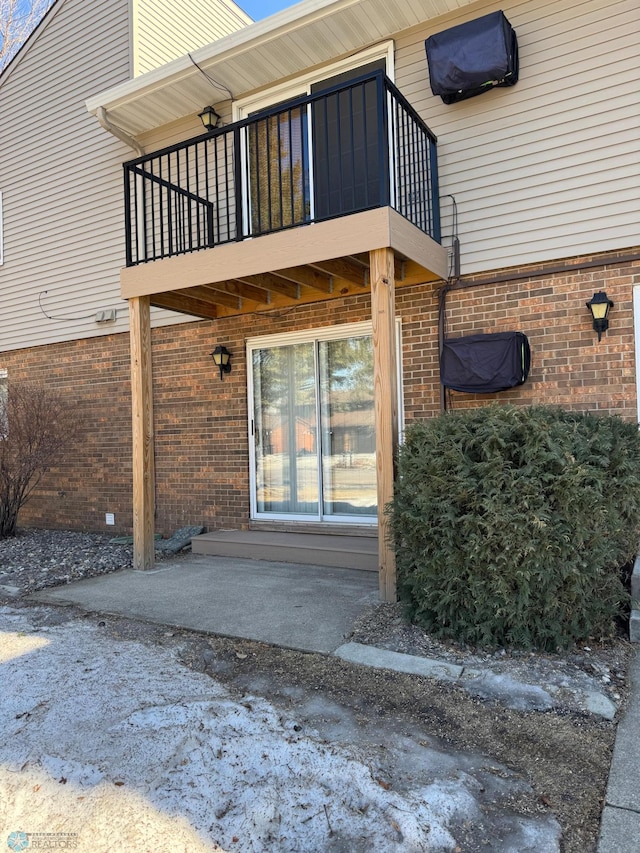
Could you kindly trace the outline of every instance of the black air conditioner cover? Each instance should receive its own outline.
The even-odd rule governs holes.
[[[454,390],[469,393],[495,393],[523,384],[528,376],[531,361],[530,348],[527,336],[520,332],[500,332],[502,333],[484,334],[445,339],[440,359],[440,378],[443,385]]]
[[[449,104],[478,95],[495,87],[513,86],[517,81],[519,69],[517,40],[515,32],[502,11],[497,11],[430,36],[425,43],[432,93],[441,96],[444,103]]]

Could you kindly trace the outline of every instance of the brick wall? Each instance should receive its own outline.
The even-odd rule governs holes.
[[[446,329],[449,336],[505,331],[522,331],[529,337],[532,353],[532,366],[528,381],[523,386],[493,395],[471,395],[454,392],[447,393],[447,405],[451,410],[483,405],[496,400],[520,404],[545,403],[575,409],[617,414],[629,420],[637,420],[633,315],[633,284],[640,284],[640,260],[620,264],[610,257],[572,259],[567,265],[576,267],[570,271],[552,272],[556,264],[511,270],[513,278],[496,283],[483,283],[485,277],[471,277],[463,281],[464,288],[449,291],[446,301]],[[439,411],[439,377],[437,347],[437,308],[435,296],[423,301],[425,311],[421,312],[421,294],[399,291],[398,312],[411,319],[402,323],[405,358],[405,415],[407,420],[431,416]],[[605,290],[615,304],[610,315],[610,327],[599,344],[586,303],[597,290]]]
[[[183,525],[202,523],[210,529],[242,526],[248,523],[249,492],[245,341],[249,337],[370,319],[370,298],[365,294],[271,313],[189,323],[155,330],[152,335],[156,445],[157,531],[167,534]],[[451,291],[447,298],[447,325],[449,335],[520,329],[530,338],[533,367],[527,384],[497,395],[450,394],[449,404],[454,409],[486,403],[494,399],[522,404],[545,402],[577,409],[617,413],[630,420],[637,419],[632,301],[632,286],[640,283],[640,262],[618,263],[611,257],[570,262],[581,265],[568,272],[553,272],[552,266],[510,271],[513,279],[494,283],[475,282],[476,286]],[[121,334],[0,354],[0,367],[7,367],[11,378],[41,379],[77,408],[84,422],[80,437],[65,459],[50,471],[20,516],[22,525],[118,532],[131,532],[131,427],[128,334]],[[397,314],[402,317],[405,420],[431,416],[440,412],[437,333],[437,287],[432,284],[397,290]],[[585,303],[600,288],[616,303],[610,315],[610,328],[599,345]],[[233,353],[233,370],[221,380],[209,353],[221,342]],[[106,512],[115,513],[116,527],[105,526]]]

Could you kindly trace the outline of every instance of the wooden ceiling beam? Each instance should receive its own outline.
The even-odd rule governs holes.
[[[244,276],[236,281],[257,287],[267,291],[272,291],[286,297],[296,300],[300,299],[300,289],[299,285],[271,273],[262,273],[249,276]]]
[[[311,287],[324,293],[330,294],[333,290],[333,277],[308,266],[297,267],[275,270],[273,274],[288,279],[298,284]]]
[[[172,291],[176,294],[195,299],[202,302],[216,304],[238,310],[241,310],[241,300],[239,296],[230,294],[214,289],[211,286],[201,285]]]
[[[396,283],[403,281],[405,274],[405,261],[394,255],[394,270]],[[369,261],[368,256],[364,254],[353,255],[354,259],[366,266],[368,271]],[[368,282],[368,276],[367,278],[367,284]]]
[[[216,319],[218,316],[218,310],[216,305],[205,302],[184,296],[171,291],[155,294],[150,297],[150,301],[153,306],[205,319]]]
[[[260,304],[268,304],[269,300],[269,294],[266,290],[254,285],[245,282],[241,280],[230,280],[217,283],[206,286],[213,289],[222,291],[229,294],[235,294],[244,300],[248,300]]]
[[[349,281],[363,287],[367,285],[368,281],[368,265],[364,265],[348,258],[336,258],[338,259],[327,260],[312,264],[313,268],[326,273],[331,276]]]

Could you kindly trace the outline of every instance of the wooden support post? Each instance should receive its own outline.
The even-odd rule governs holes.
[[[134,545],[133,566],[135,570],[153,569],[154,563],[154,534],[155,494],[153,404],[150,317],[150,300],[148,296],[129,298],[130,330],[132,418],[133,440],[133,531]]]
[[[396,351],[394,253],[390,248],[370,250],[370,263],[374,364],[374,391],[378,516],[379,556],[379,587],[381,601],[396,602],[396,575],[394,550],[389,541],[389,524],[384,511],[386,504],[393,498],[398,429],[397,406],[397,366]]]

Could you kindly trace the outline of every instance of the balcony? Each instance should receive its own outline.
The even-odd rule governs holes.
[[[434,280],[446,275],[446,252],[440,245],[436,138],[404,97],[380,70],[279,105],[248,118],[125,164],[126,267],[121,276],[123,297],[149,295],[154,305],[208,318],[328,298],[360,291],[369,283],[369,250],[385,247],[394,249],[396,285]]]

